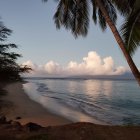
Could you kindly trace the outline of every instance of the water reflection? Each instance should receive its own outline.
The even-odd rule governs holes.
[[[57,100],[51,98],[45,97],[38,93],[37,88],[37,83],[27,83],[23,85],[23,87],[25,91],[29,97],[31,99],[39,103],[44,107],[51,112],[56,114],[67,118],[74,122],[80,121],[93,122],[99,124],[101,124],[101,122],[77,110],[75,110],[71,108],[70,108],[66,105],[62,104]],[[49,91],[48,92],[49,94]]]
[[[76,81],[70,81],[68,82],[67,83],[67,87],[66,88],[72,93],[76,93],[79,88],[79,86],[77,86],[81,83],[77,84],[79,83]]]
[[[110,95],[111,96],[113,90],[113,86],[112,81],[107,81],[103,80],[105,81],[95,80],[86,80],[83,84],[83,89],[82,89],[87,96],[90,96],[94,98],[95,99],[99,97],[97,96],[101,96],[103,95],[108,97],[108,99]]]
[[[43,106],[48,110],[54,113],[68,118],[73,121],[85,121],[97,123],[104,122],[114,124],[126,124],[128,120],[137,124],[140,123],[140,113],[139,109],[140,105],[140,92],[138,88],[137,89],[133,81],[130,82],[124,81],[98,80],[58,80],[48,79],[46,80],[33,80],[23,85],[25,91],[30,98],[35,101],[39,103]],[[129,86],[131,88],[129,91]]]

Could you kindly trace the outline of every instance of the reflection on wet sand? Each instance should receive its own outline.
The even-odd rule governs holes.
[[[104,123],[97,120],[92,117],[88,116],[88,115],[73,108],[71,108],[67,105],[66,104],[62,104],[61,101],[53,99],[54,98],[50,98],[43,96],[37,92],[37,88],[36,83],[27,83],[23,85],[23,87],[25,91],[29,97],[30,98],[35,101],[39,103],[48,110],[51,111],[51,112],[56,114],[67,118],[75,122],[80,121],[93,122],[99,124]]]

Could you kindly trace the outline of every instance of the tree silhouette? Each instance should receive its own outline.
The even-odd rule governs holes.
[[[15,48],[17,48],[17,45],[13,44],[8,44],[4,42],[7,40],[7,39],[10,34],[11,36],[12,31],[6,27],[4,26],[2,22],[0,22],[0,80],[16,80],[20,79],[20,73],[25,72],[27,72],[32,69],[26,66],[21,66],[16,63],[16,61],[20,56],[21,58],[21,55],[14,52],[11,52],[10,49]]]

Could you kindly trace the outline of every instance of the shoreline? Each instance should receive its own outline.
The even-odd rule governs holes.
[[[30,99],[26,93],[24,91],[22,86],[22,82],[13,82],[15,83],[10,83],[5,86],[4,88],[7,92],[6,96],[4,96],[2,97],[3,101],[7,102],[10,104],[9,107],[4,108],[3,111],[4,116],[6,116],[8,120],[10,120],[18,121],[23,125],[29,122],[33,122],[45,127],[48,126],[62,125],[71,123],[73,122],[69,120],[60,116],[58,116],[48,111],[42,106],[38,103]],[[19,119],[17,120],[17,118],[21,118]]]
[[[140,126],[121,126],[103,125],[85,122],[80,122],[74,123],[60,116],[51,113],[46,109],[38,103],[30,99],[25,93],[23,89],[22,84],[21,82],[13,82],[15,83],[10,83],[6,85],[3,89],[7,91],[7,95],[1,96],[0,100],[4,101],[8,103],[8,107],[3,107],[3,111],[5,111],[3,115],[7,117],[1,117],[1,113],[0,116],[0,139],[8,140],[12,139],[13,140],[31,140],[35,139],[50,140],[89,140],[97,139],[104,140],[113,140],[111,139],[118,140],[139,140],[140,136]],[[21,117],[20,119],[18,118]]]

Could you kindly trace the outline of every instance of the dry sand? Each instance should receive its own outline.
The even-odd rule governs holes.
[[[39,124],[43,126],[49,126],[67,124],[72,122],[64,118],[53,114],[49,112],[39,104],[34,101],[31,100],[25,93],[23,89],[22,84],[21,82],[15,82],[17,83],[12,83],[7,85],[5,88],[6,92],[7,90],[7,95],[5,96],[3,96],[3,100],[7,101],[10,105],[8,108],[4,108],[4,110],[3,111],[5,116],[10,120],[15,120],[17,116],[22,118],[18,120],[21,124],[25,124],[29,122],[33,122]]]

